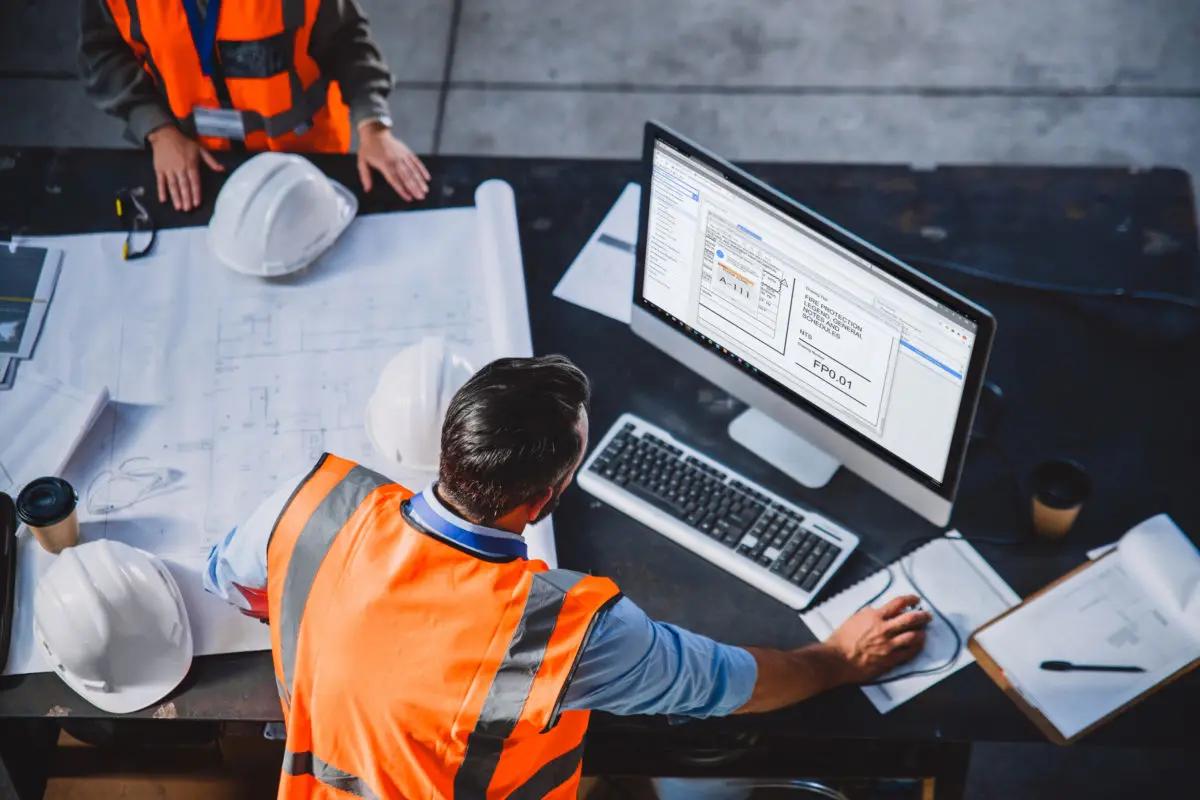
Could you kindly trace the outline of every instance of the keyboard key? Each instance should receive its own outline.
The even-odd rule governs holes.
[[[807,557],[818,540],[813,534],[806,532],[800,546],[797,551],[797,556],[802,559]]]
[[[648,490],[639,484],[630,483],[626,485],[626,490],[631,492],[652,505],[666,511],[673,516],[681,519],[685,518],[686,514],[682,508],[675,503],[659,495]]]
[[[723,536],[727,534],[733,534],[740,535],[746,532],[746,526],[738,524],[728,519],[721,519],[716,522],[715,527]]]

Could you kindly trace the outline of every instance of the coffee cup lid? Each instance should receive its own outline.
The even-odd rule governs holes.
[[[1091,490],[1091,481],[1087,473],[1081,465],[1071,460],[1059,459],[1044,462],[1038,465],[1033,471],[1033,493],[1037,500],[1047,506],[1054,508],[1073,508],[1088,498]]]
[[[25,486],[18,496],[16,505],[18,518],[25,524],[34,527],[44,527],[58,523],[67,518],[76,508],[77,496],[71,484],[61,478],[49,476],[36,479]]]

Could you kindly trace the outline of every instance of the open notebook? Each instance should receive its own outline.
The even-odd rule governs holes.
[[[1023,604],[984,626],[971,639],[971,648],[983,667],[1053,741],[1067,744],[1170,680],[1200,664],[1200,552],[1165,513],[1146,520],[1125,533],[1114,550],[1072,572],[1027,599]],[[1144,673],[1044,671],[1039,665],[1049,660],[1061,660],[1079,664],[1142,667]]]

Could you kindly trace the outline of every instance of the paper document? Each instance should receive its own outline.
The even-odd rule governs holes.
[[[14,383],[17,370],[18,359],[11,357],[0,357],[0,390],[5,391],[12,388]]]
[[[42,327],[59,275],[62,252],[40,248],[0,244],[0,355],[24,359],[30,357]]]
[[[108,401],[105,389],[83,391],[41,374],[28,365],[23,371],[21,381],[0,400],[0,490],[15,497],[25,485],[36,478],[51,475],[59,475]]]
[[[802,620],[822,642],[843,622],[867,603],[877,607],[898,596],[912,594],[921,595],[925,609],[932,611],[932,605],[940,611],[927,626],[925,648],[916,658],[885,675],[881,679],[915,670],[944,667],[930,674],[912,676],[879,686],[863,686],[863,691],[880,713],[886,713],[974,661],[965,644],[972,631],[1020,602],[1020,598],[970,544],[952,530],[944,537],[932,541],[902,559],[889,565],[892,584],[879,598],[870,600],[888,584],[889,571],[881,570],[818,606],[800,615]],[[960,650],[951,663],[957,646]]]
[[[624,189],[616,202],[559,282],[552,294],[557,297],[626,323],[630,323],[641,186],[631,182]]]
[[[367,215],[356,219],[332,248],[308,269],[283,279],[265,280],[235,273],[218,263],[207,248],[205,227],[161,231],[152,257],[125,263],[109,234],[35,240],[66,251],[60,289],[33,364],[55,376],[73,375],[90,382],[112,378],[122,398],[83,444],[66,477],[80,491],[81,537],[116,539],[194,565],[289,477],[310,467],[325,450],[352,459],[419,491],[433,475],[395,467],[376,453],[364,429],[365,408],[383,367],[398,351],[428,336],[446,337],[460,346],[476,369],[501,356],[533,354],[513,191],[502,181],[488,181],[477,189],[474,207]],[[184,590],[195,638],[225,652],[265,648],[264,626],[247,624],[233,607]],[[19,612],[7,675],[47,669],[32,648],[29,619]],[[551,523],[549,519],[527,532],[531,556],[556,565]],[[35,551],[20,574],[34,582],[49,560]],[[111,306],[111,314],[98,314],[85,299],[90,292]],[[18,587],[18,612],[33,597]],[[105,286],[106,275],[127,292],[124,296]]]
[[[43,374],[83,390],[106,388],[114,402],[147,404],[163,402],[169,395],[165,374],[167,356],[172,350],[176,334],[185,321],[184,307],[188,305],[186,267],[192,262],[191,247],[180,243],[191,234],[204,253],[203,227],[181,231],[159,231],[158,241],[171,240],[176,243],[136,261],[125,261],[120,257],[125,233],[88,234],[56,237],[21,238],[19,243],[62,250],[58,281],[32,361]],[[213,275],[216,264],[207,264],[206,274]]]
[[[977,634],[976,640],[991,655],[1015,689],[1068,739],[1158,684],[1200,656],[1200,553],[1167,515],[1158,515],[1131,529],[1119,542],[1115,552],[1100,557],[1094,565],[1057,585]],[[1041,662],[1058,659],[1076,664],[1142,667],[1143,673],[1061,672],[1041,670]]]

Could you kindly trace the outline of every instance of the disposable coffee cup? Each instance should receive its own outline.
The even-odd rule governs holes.
[[[69,482],[57,477],[41,477],[27,484],[17,497],[17,515],[21,522],[27,525],[42,548],[51,553],[58,554],[64,549],[79,544],[79,527],[76,512],[77,494]]]
[[[1032,472],[1032,520],[1034,532],[1043,537],[1057,539],[1066,535],[1073,525],[1084,503],[1091,494],[1091,481],[1087,473],[1081,465],[1071,460],[1056,459],[1040,463]]]

